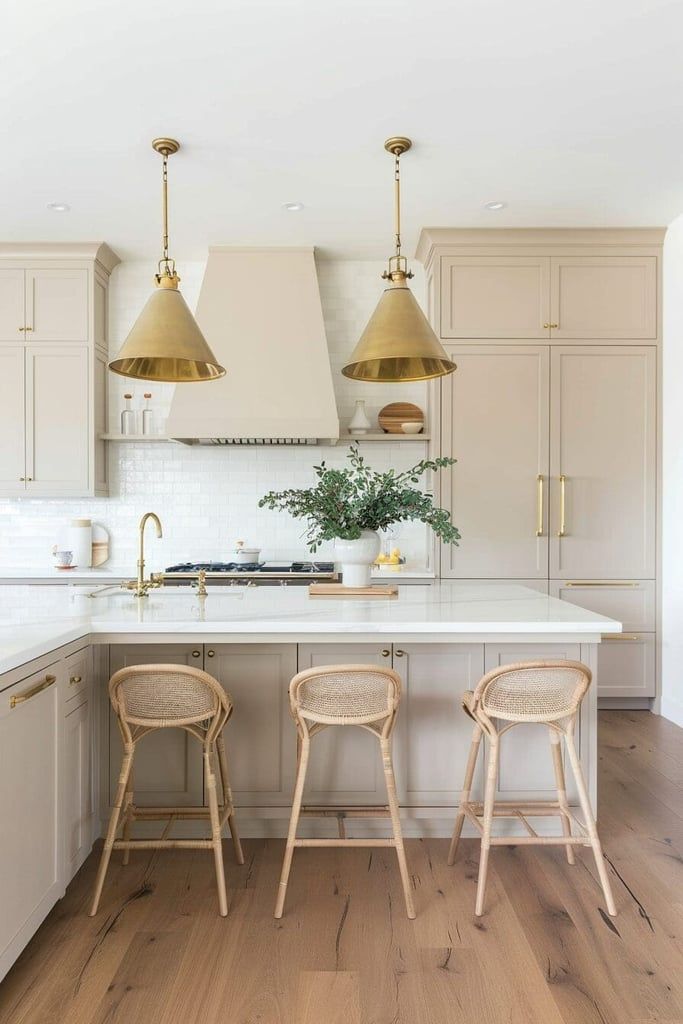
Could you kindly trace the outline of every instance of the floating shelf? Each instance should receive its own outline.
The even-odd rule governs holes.
[[[424,433],[420,434],[403,434],[377,433],[373,432],[363,435],[342,434],[338,440],[331,442],[320,442],[320,447],[326,447],[349,444],[356,442],[386,442],[390,443],[399,442],[426,442],[430,441],[430,435]],[[148,435],[138,434],[126,435],[110,433],[99,435],[100,440],[123,443],[183,443],[165,435]],[[285,445],[274,445],[271,447],[290,447]],[[253,447],[267,447],[263,445]]]
[[[430,440],[430,435],[425,433],[415,434],[392,433],[376,432],[371,432],[364,435],[341,434],[338,443],[353,442],[393,442],[397,441],[402,442],[406,441],[415,442],[425,442]]]
[[[99,440],[128,443],[153,442],[171,442],[175,439],[164,435],[150,435],[138,434],[124,435],[120,434],[106,433],[99,436]]]

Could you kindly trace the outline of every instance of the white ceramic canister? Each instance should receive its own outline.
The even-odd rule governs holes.
[[[73,565],[83,568],[90,567],[92,563],[92,520],[85,518],[77,518],[70,521],[68,532],[68,548],[73,552]]]

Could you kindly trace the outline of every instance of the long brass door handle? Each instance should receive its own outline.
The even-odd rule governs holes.
[[[47,688],[53,685],[56,680],[56,676],[52,675],[46,675],[45,679],[33,687],[17,695],[10,698],[10,708],[12,709],[21,704],[26,702]]]
[[[565,475],[560,475],[559,479],[560,485],[560,523],[557,535],[560,539],[561,538],[566,536],[566,479]]]
[[[539,474],[537,477],[537,520],[536,537],[542,537],[544,532],[543,511],[543,475]]]

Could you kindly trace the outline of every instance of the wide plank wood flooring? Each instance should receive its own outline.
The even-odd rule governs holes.
[[[98,854],[92,855],[0,987],[0,1022],[9,1024],[459,1024],[683,1024],[683,730],[646,712],[600,712],[600,777],[599,822],[619,914],[613,921],[606,916],[589,851],[577,850],[577,865],[568,867],[562,849],[504,848],[492,850],[487,914],[479,921],[473,917],[478,845],[465,840],[455,868],[446,867],[447,840],[408,841],[407,846],[418,918],[406,920],[395,858],[391,850],[297,850],[284,918],[278,923],[271,917],[284,843],[280,841],[245,841],[245,867],[235,867],[228,841],[225,846],[229,893],[229,918],[217,916],[212,856],[204,851],[167,851],[135,855],[126,869],[116,854],[106,883],[101,910],[94,921],[86,916]]]

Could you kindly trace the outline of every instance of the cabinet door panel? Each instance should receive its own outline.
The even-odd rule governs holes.
[[[445,338],[547,338],[549,334],[549,275],[550,261],[548,257],[500,256],[450,256],[441,258],[441,336]]]
[[[655,633],[624,633],[613,638],[605,637],[598,649],[598,696],[606,698],[625,698],[654,697],[656,684],[655,669]]]
[[[0,449],[0,490],[3,495],[25,494],[26,486],[23,478],[27,475],[25,469],[25,367],[24,346],[0,346],[0,434],[2,438]]]
[[[305,802],[309,804],[373,805],[386,803],[386,791],[378,741],[363,729],[350,727],[330,727],[314,737],[311,746],[311,756],[308,769]],[[337,646],[331,644],[309,645],[299,645],[299,670],[334,664],[374,664],[390,666],[390,658],[382,657],[380,644],[341,644]]]
[[[212,644],[206,648],[206,667],[221,683],[233,699],[234,711],[224,731],[231,783],[235,803],[240,806],[269,806],[290,804],[296,763],[296,736],[288,705],[288,685],[296,670],[296,644]]]
[[[26,317],[27,327],[31,328],[29,339],[38,342],[87,342],[89,337],[88,326],[89,314],[88,291],[88,271],[84,269],[46,268],[26,271]]]
[[[552,337],[557,340],[570,339],[655,339],[657,335],[656,257],[611,256],[607,257],[576,256],[572,257],[552,257],[551,262],[551,320],[557,327],[552,329]]]
[[[58,675],[59,666],[51,666],[24,679],[0,695],[0,819],[3,823],[0,850],[0,977],[4,974],[62,892],[60,875],[58,765],[58,696],[56,682],[13,707],[11,703],[12,696],[25,696],[48,677]]]
[[[27,493],[38,497],[88,493],[88,441],[90,428],[88,354],[85,346],[31,345],[26,349],[27,471]]]
[[[62,773],[63,810],[62,815],[65,885],[72,879],[90,852],[92,829],[92,784],[91,739],[92,722],[90,693],[86,691],[73,709],[64,718]]]
[[[500,753],[498,795],[501,800],[524,799],[555,799],[555,783],[548,731],[546,726],[534,724],[520,724],[511,729],[500,741]],[[485,665],[486,672],[503,665],[519,662],[548,659],[582,660],[580,644],[521,644],[486,644]],[[570,768],[566,768],[567,793],[572,800],[576,800],[576,791]],[[576,732],[577,747],[581,753],[581,730],[579,721]]]
[[[656,350],[652,347],[597,347],[556,348],[551,355],[552,394],[551,399],[551,577],[647,579],[655,576],[656,456]],[[565,475],[565,536],[560,537],[560,475]]]
[[[201,806],[203,793],[202,745],[184,730],[170,728],[158,731],[143,738],[137,746],[134,767],[134,782],[135,802],[140,805],[178,805]],[[117,645],[111,647],[111,674],[127,665],[162,663],[186,664],[201,668],[201,647],[186,645]],[[110,707],[110,742],[109,791],[111,800],[115,796],[123,750],[116,718]],[[193,657],[193,651],[200,651],[199,658]]]
[[[457,465],[442,474],[442,498],[463,536],[458,546],[442,546],[442,575],[447,578],[548,578],[548,450],[549,356],[547,346],[506,347],[502,346],[448,346],[448,351],[459,367],[442,385],[442,452],[457,459]],[[543,506],[539,524],[539,474],[542,478]]]
[[[396,731],[395,750],[396,773],[402,802],[409,806],[423,805],[452,806],[458,803],[473,731],[472,721],[462,710],[460,698],[463,692],[474,688],[484,671],[484,644],[405,644],[394,648],[394,666],[401,676],[403,685],[402,699]],[[481,757],[472,791],[476,794],[481,792]]]
[[[0,341],[16,342],[25,339],[25,296],[24,269],[0,268]]]

